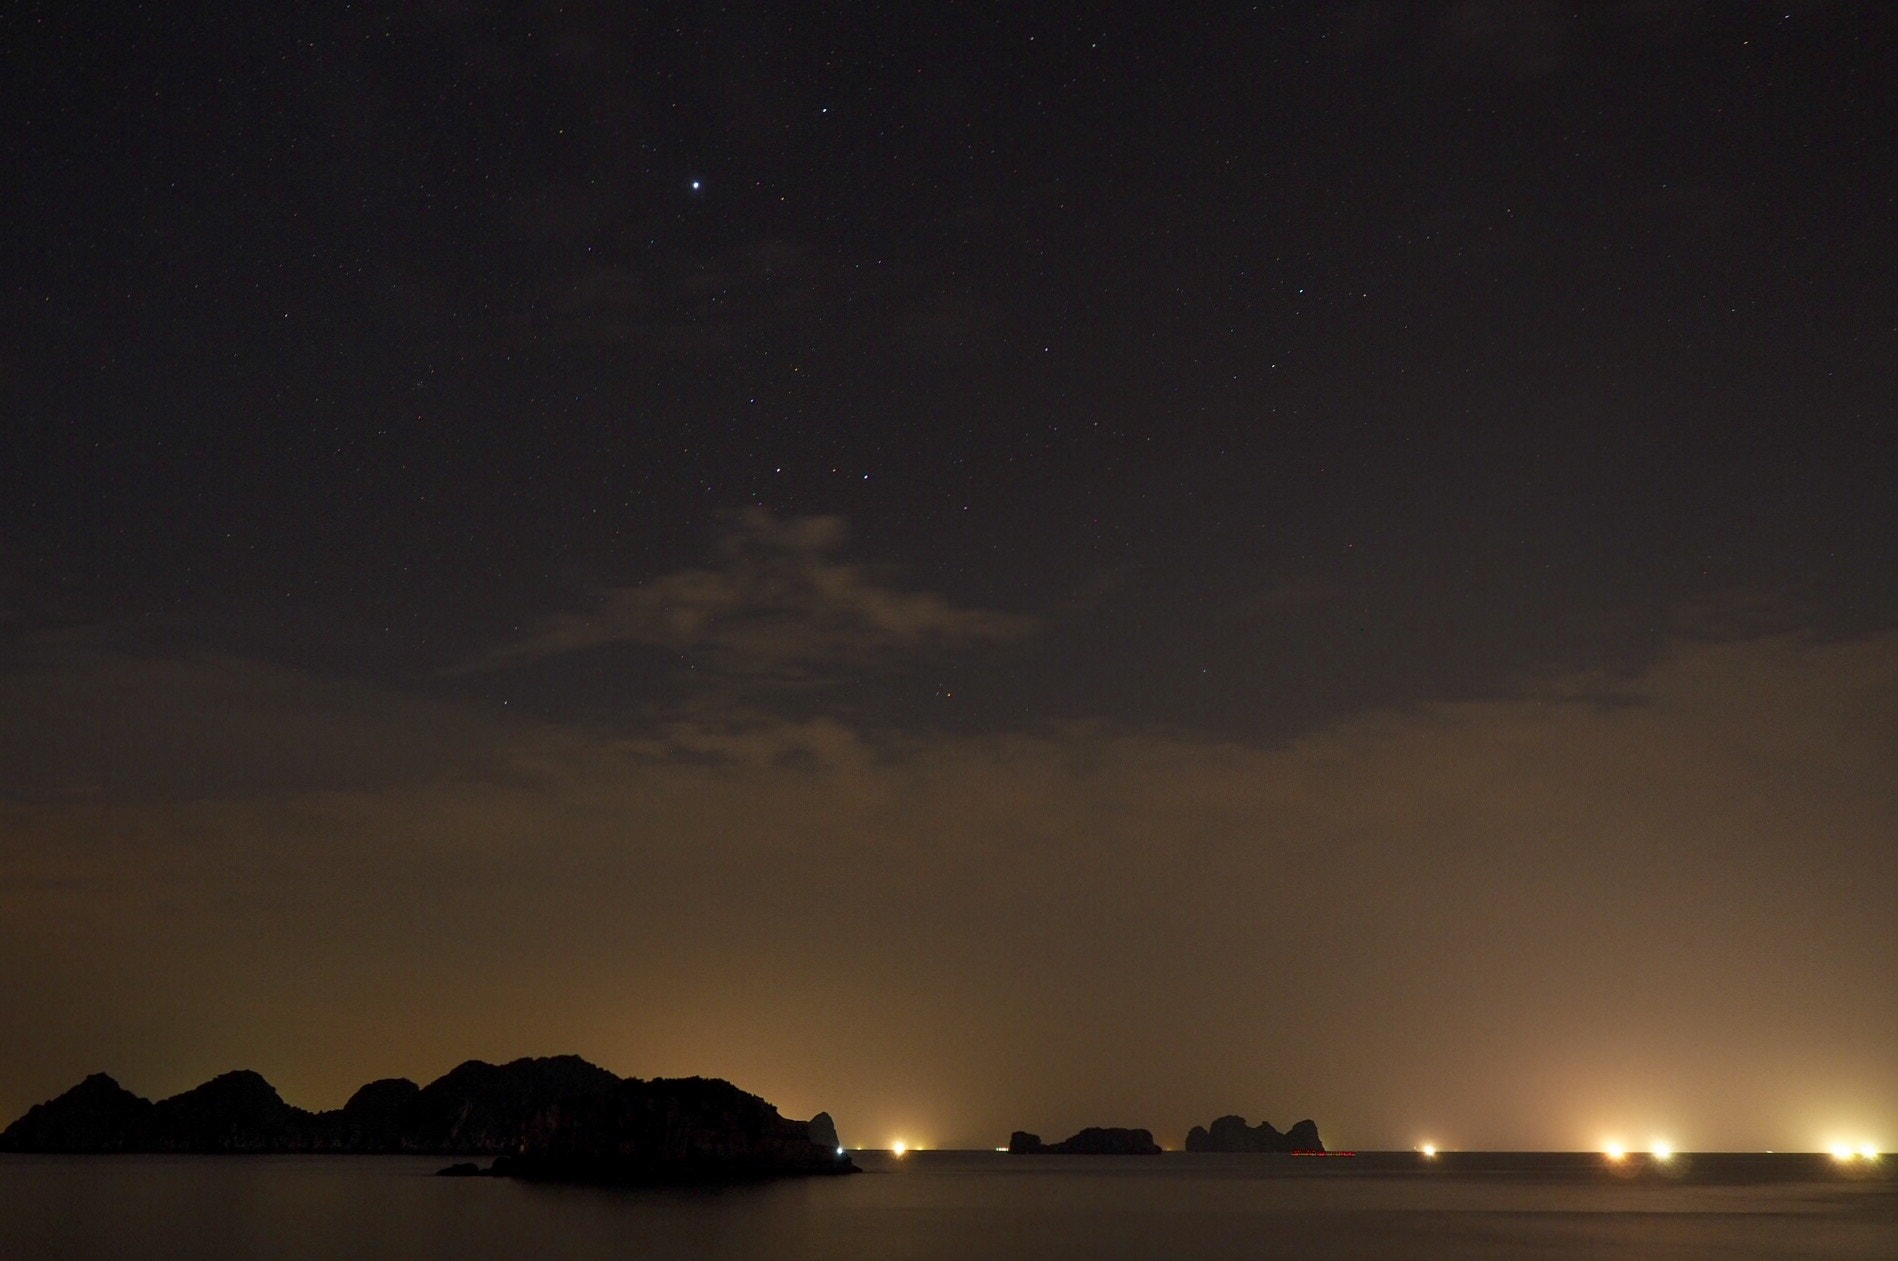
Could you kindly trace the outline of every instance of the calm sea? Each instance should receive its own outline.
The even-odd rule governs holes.
[[[923,1259],[1007,1261],[1072,1257],[1188,1261],[1215,1258],[1898,1258],[1898,1190],[1891,1159],[1852,1170],[1819,1157],[1678,1157],[1670,1169],[1609,1173],[1597,1157],[1449,1154],[1430,1165],[1410,1154],[1324,1160],[1172,1154],[1152,1158],[1014,1157],[993,1153],[920,1152],[898,1159],[867,1152],[864,1176],[713,1190],[608,1190],[531,1186],[502,1180],[433,1178],[442,1160],[381,1157],[0,1157],[0,1258],[11,1261],[117,1258],[339,1258],[476,1261],[488,1258]]]

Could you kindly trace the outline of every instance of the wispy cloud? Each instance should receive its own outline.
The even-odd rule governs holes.
[[[692,654],[716,671],[731,676],[801,680],[821,677],[834,669],[875,669],[921,655],[1017,641],[1036,631],[1036,619],[1004,612],[957,607],[937,593],[901,589],[884,582],[873,568],[836,558],[848,534],[843,520],[835,515],[782,519],[756,507],[738,516],[721,542],[717,566],[670,572],[641,585],[609,588],[597,593],[593,610],[546,617],[518,643],[498,648],[461,667],[459,672],[490,670],[616,644],[639,645]]]

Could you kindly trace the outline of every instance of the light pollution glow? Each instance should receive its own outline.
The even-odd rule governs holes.
[[[1558,680],[1519,697],[1367,714],[1270,748],[1158,732],[1085,729],[925,737],[890,748],[839,720],[670,725],[637,742],[551,721],[497,721],[473,707],[232,658],[154,659],[77,646],[0,679],[0,710],[39,716],[0,730],[0,782],[11,794],[0,836],[0,1026],[37,1033],[0,1042],[0,1110],[12,1117],[74,1084],[73,1049],[145,1096],[175,1093],[237,1066],[257,1069],[299,1107],[339,1107],[362,1082],[396,1074],[429,1081],[465,1059],[578,1052],[621,1074],[724,1076],[795,1116],[831,1112],[847,1136],[979,1148],[1020,1127],[1058,1136],[1098,1123],[1147,1126],[1164,1145],[1223,1113],[1317,1122],[1329,1146],[1407,1150],[1430,1117],[1433,1145],[1538,1151],[1660,1134],[1682,1150],[1860,1149],[1898,1126],[1888,1067],[1898,1041],[1867,998],[1896,988],[1898,853],[1882,832],[1898,809],[1898,636],[1857,639],[1681,641],[1599,704],[1588,679]]]

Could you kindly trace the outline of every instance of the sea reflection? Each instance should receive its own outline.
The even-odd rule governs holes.
[[[1889,1259],[1898,1232],[1898,1190],[1888,1161],[1835,1162],[1831,1157],[1677,1153],[1666,1163],[1632,1155],[1611,1169],[1601,1154],[1379,1153],[1332,1161],[1179,1153],[1153,1157],[1032,1157],[914,1150],[856,1153],[865,1175],[709,1190],[607,1190],[432,1177],[441,1160],[382,1157],[0,1157],[0,1257],[60,1261],[110,1257],[450,1259],[675,1257],[831,1261],[984,1257],[1004,1261],[1066,1257],[1217,1259],[1341,1256],[1440,1258],[1654,1256]]]

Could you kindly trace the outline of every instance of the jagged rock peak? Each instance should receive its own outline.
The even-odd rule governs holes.
[[[139,1149],[153,1103],[124,1089],[115,1079],[104,1073],[93,1073],[61,1095],[32,1107],[0,1133],[0,1150],[38,1152],[123,1151]]]
[[[1266,1152],[1325,1151],[1314,1121],[1307,1119],[1299,1122],[1284,1134],[1265,1121],[1252,1128],[1241,1115],[1227,1115],[1212,1121],[1210,1128],[1194,1126],[1186,1136],[1186,1150],[1190,1152]]]
[[[394,1111],[405,1105],[419,1094],[421,1088],[412,1080],[405,1078],[385,1078],[367,1083],[358,1089],[344,1105],[343,1111],[348,1114],[382,1114]]]

